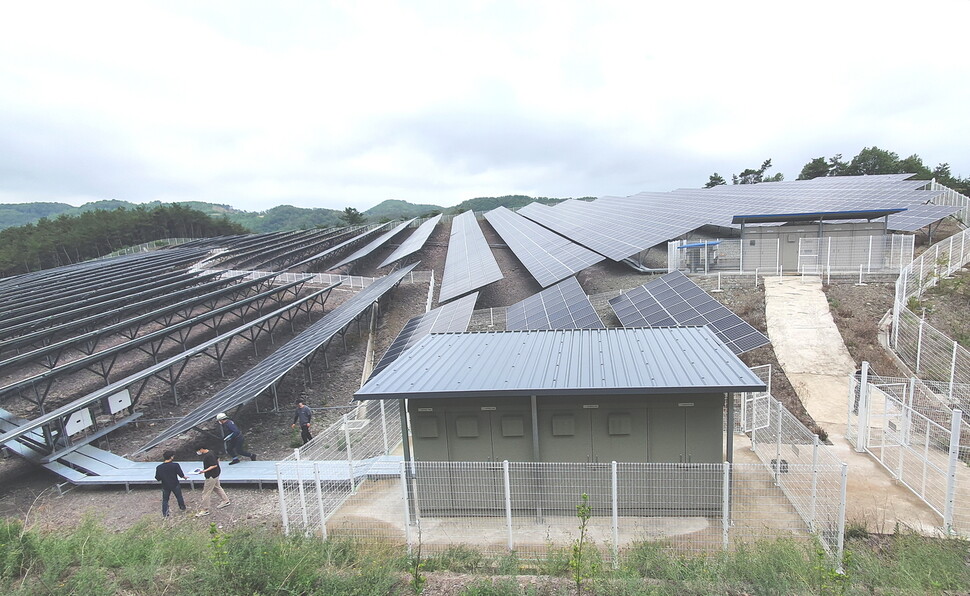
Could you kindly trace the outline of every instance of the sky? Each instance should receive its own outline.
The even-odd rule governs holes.
[[[0,2],[0,203],[47,201],[74,204],[106,199],[213,202],[255,212],[281,205],[363,210],[389,198],[447,206],[475,197],[515,194],[554,197],[621,195],[702,186],[714,171],[726,177],[772,158],[773,170],[792,180],[813,157],[852,156],[872,145],[906,156],[917,153],[930,168],[947,161],[955,175],[970,176],[970,51],[966,46],[969,0],[796,2],[486,2],[165,1],[6,2]]]

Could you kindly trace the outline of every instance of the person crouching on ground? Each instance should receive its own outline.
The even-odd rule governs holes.
[[[227,453],[232,458],[228,465],[233,465],[239,463],[239,455],[246,456],[253,461],[257,460],[257,455],[243,450],[244,439],[240,429],[225,413],[218,413],[216,419],[220,424]]]
[[[310,424],[312,416],[312,410],[306,406],[302,399],[296,402],[297,407],[291,428],[296,428],[297,424],[299,424],[302,442],[304,445],[312,439],[310,431]]]
[[[169,517],[169,503],[171,495],[174,494],[178,505],[181,511],[186,511],[186,507],[180,485],[179,478],[183,480],[188,480],[179,464],[174,462],[175,452],[170,450],[166,450],[163,455],[164,462],[156,467],[155,479],[161,483],[162,487],[162,517]]]
[[[194,516],[199,517],[209,515],[209,507],[211,500],[211,495],[213,491],[223,500],[216,508],[223,508],[230,505],[231,503],[227,495],[221,486],[219,478],[221,469],[217,456],[204,446],[199,446],[196,450],[196,454],[202,457],[202,468],[195,471],[195,473],[204,475],[204,484],[201,499],[202,507]]]

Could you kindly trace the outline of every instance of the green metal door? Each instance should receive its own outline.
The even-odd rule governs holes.
[[[504,510],[504,491],[503,476],[500,465],[495,465],[492,450],[492,412],[475,406],[467,407],[454,407],[446,415],[446,423],[448,439],[448,459],[453,462],[478,462],[456,465],[451,475],[452,489],[456,503],[463,510],[481,513],[498,513]]]

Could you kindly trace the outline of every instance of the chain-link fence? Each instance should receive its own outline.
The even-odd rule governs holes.
[[[740,543],[778,536],[818,539],[833,556],[841,557],[845,504],[845,467],[818,440],[767,393],[736,398],[736,429],[747,432],[761,464],[730,464],[470,462],[403,462],[401,457],[388,457],[400,443],[400,413],[395,404],[373,403],[349,413],[277,467],[284,530],[320,536],[345,536],[360,539],[382,539],[413,547],[419,544],[429,553],[463,544],[498,557],[512,550],[523,558],[547,558],[567,550],[576,533],[576,507],[586,494],[591,511],[590,535],[604,558],[612,560],[639,543],[653,542],[678,552],[708,551],[733,547]]]
[[[965,230],[935,245],[902,270],[896,284],[893,311],[891,346],[903,362],[921,379],[947,384],[946,399],[954,403],[962,402],[970,396],[961,394],[961,387],[970,385],[970,352],[957,341],[941,331],[934,328],[916,313],[921,310],[920,300],[925,290],[942,282],[949,276],[970,261],[970,230]]]
[[[913,258],[915,237],[911,235],[893,234],[881,236],[869,236],[806,238],[798,238],[797,255],[793,253],[789,256],[794,260],[787,266],[781,239],[758,240],[757,248],[746,246],[739,238],[694,241],[680,240],[668,243],[668,271],[680,270],[698,274],[753,275],[778,275],[789,269],[800,274],[843,277],[848,276],[857,277],[862,281],[894,275]]]
[[[392,455],[401,445],[400,409],[397,401],[386,403],[381,399],[348,408],[338,421],[316,434],[310,442],[295,450],[293,455],[277,463],[277,475],[281,511],[284,528],[287,532],[295,530],[326,535],[326,522],[348,497],[356,493],[366,479],[388,473],[395,473],[401,457]]]
[[[328,519],[328,536],[383,538],[431,553],[465,544],[485,554],[501,556],[513,550],[522,559],[545,559],[566,551],[577,537],[577,506],[585,502],[590,506],[589,539],[605,560],[615,560],[627,550],[647,541],[677,552],[708,552],[735,547],[741,543],[775,537],[818,538],[835,557],[841,556],[842,502],[828,500],[828,492],[841,494],[845,466],[790,464],[783,471],[786,484],[817,489],[805,495],[807,508],[795,505],[764,464],[565,463],[503,462],[400,462],[396,478],[380,473],[355,495],[346,500],[338,513]]]
[[[964,436],[961,411],[940,407],[932,388],[917,379],[886,378],[868,374],[865,367],[863,373],[851,376],[846,438],[857,450],[867,452],[883,465],[892,476],[922,500],[942,518],[941,526],[948,531],[970,534],[970,469],[966,466],[970,459],[970,437]]]

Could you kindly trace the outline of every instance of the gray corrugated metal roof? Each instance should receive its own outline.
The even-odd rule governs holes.
[[[391,365],[370,379],[354,396],[359,400],[375,399],[531,395],[601,395],[763,391],[767,387],[707,327],[681,327],[677,328],[630,328],[518,331],[429,335],[405,352]]]

